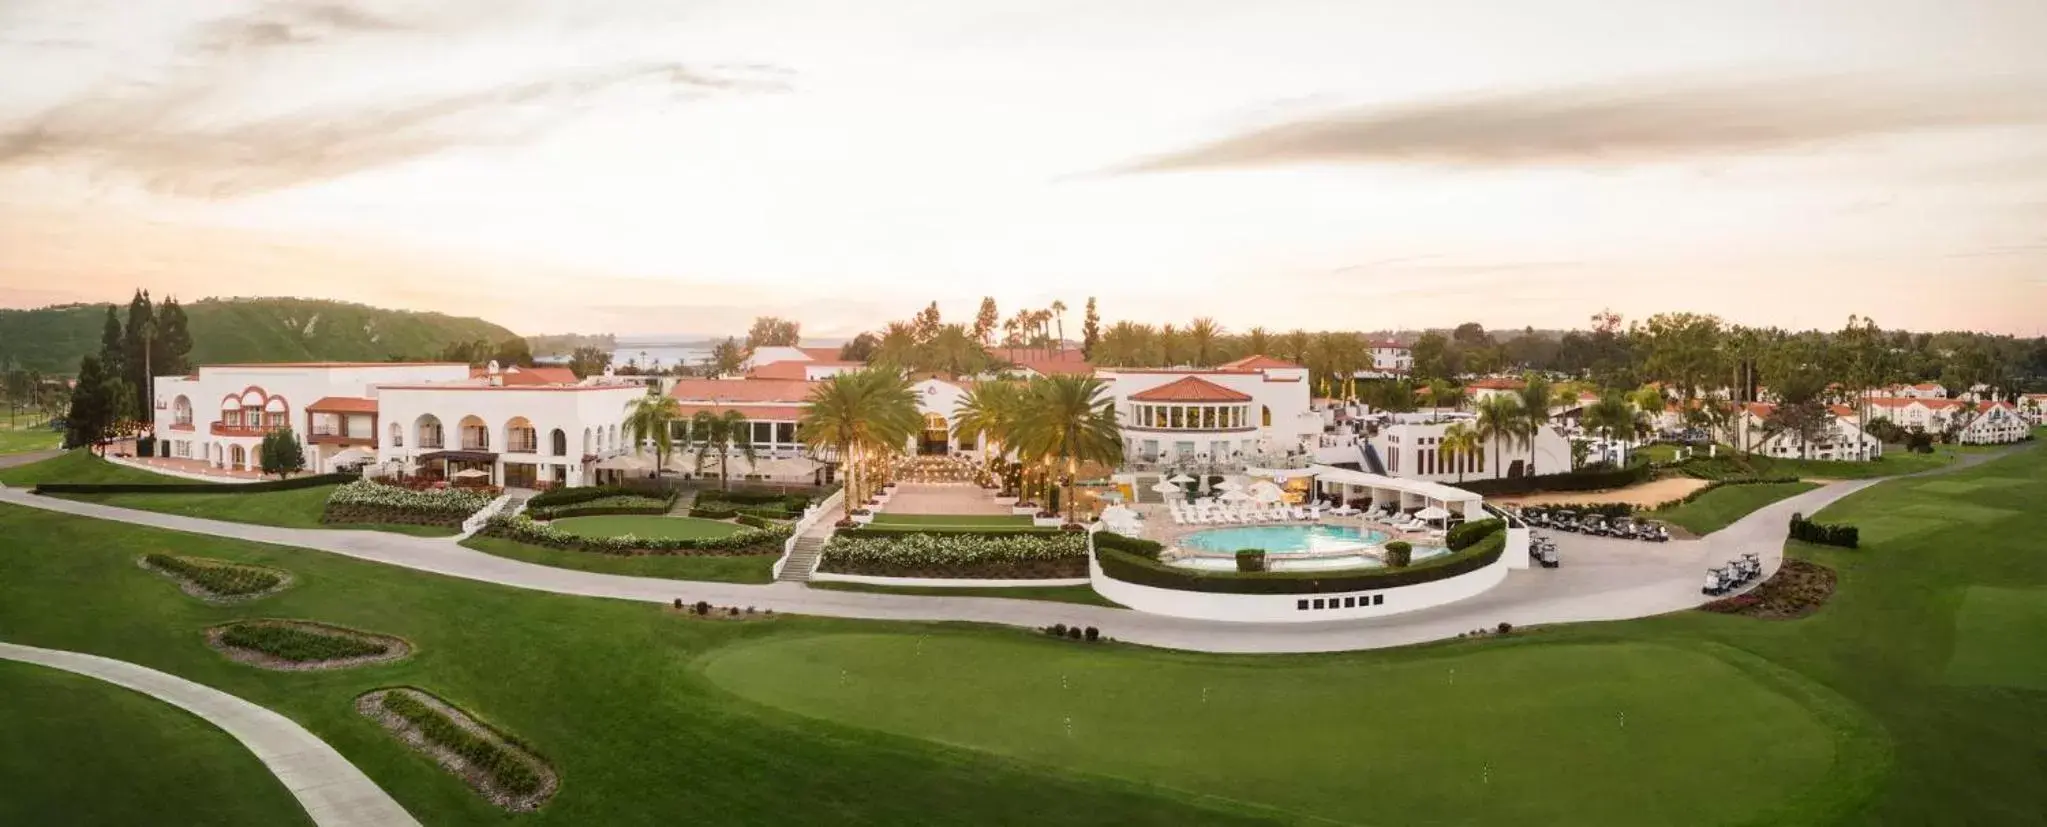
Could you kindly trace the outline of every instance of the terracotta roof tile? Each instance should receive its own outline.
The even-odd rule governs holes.
[[[1303,366],[1261,354],[1249,356],[1225,363],[1221,367],[1225,368],[1258,370],[1273,369],[1302,369]]]
[[[307,406],[306,410],[313,412],[336,413],[376,413],[378,409],[376,400],[367,398],[332,396],[322,398]]]
[[[1128,398],[1133,401],[1148,402],[1245,402],[1253,399],[1250,395],[1227,388],[1196,376],[1188,376],[1170,383],[1135,394]]]
[[[686,378],[678,381],[668,394],[681,402],[765,403],[770,402],[803,403],[816,383],[799,380],[767,379],[747,379],[729,380],[698,378]]]

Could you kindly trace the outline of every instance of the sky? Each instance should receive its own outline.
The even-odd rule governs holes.
[[[847,336],[932,302],[964,321],[984,294],[1005,309],[1099,301],[1105,318],[1163,323],[1210,315],[1229,329],[1407,329],[1478,321],[1490,327],[1583,327],[1594,312],[1705,311],[1747,324],[1835,328],[1857,313],[1890,327],[2040,334],[2047,326],[2047,7],[2035,0],[1262,0],[871,0],[861,3],[791,0],[441,0],[399,3],[316,0],[8,0],[0,5],[0,117],[0,307],[125,298],[138,285],[159,296],[300,295],[481,316],[523,332],[732,333],[757,314],[788,315],[816,336]]]

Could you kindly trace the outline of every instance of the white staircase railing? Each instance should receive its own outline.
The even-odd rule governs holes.
[[[825,526],[824,538],[828,539],[833,531],[832,525],[837,519],[836,515],[844,506],[844,489],[842,488],[811,509],[793,525],[792,532],[785,542],[783,553],[772,567],[772,577],[778,579],[794,551],[798,540],[813,530],[821,523]]]
[[[462,532],[458,535],[457,540],[466,539],[482,528],[488,521],[492,517],[512,499],[509,494],[502,494],[467,518],[462,525]]]

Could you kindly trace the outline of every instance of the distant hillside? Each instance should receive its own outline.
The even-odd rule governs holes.
[[[193,342],[192,363],[299,361],[382,361],[392,357],[433,358],[450,344],[483,339],[494,343],[516,337],[510,330],[480,319],[432,313],[384,309],[343,302],[289,298],[207,299],[184,305]],[[24,368],[63,375],[76,371],[81,355],[98,351],[106,304],[58,306],[33,310],[0,310],[0,357],[12,356]]]

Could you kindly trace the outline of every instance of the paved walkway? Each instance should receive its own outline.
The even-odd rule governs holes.
[[[883,513],[906,514],[1009,515],[1011,507],[997,504],[987,490],[977,485],[964,484],[916,483],[903,483],[898,485],[889,502],[880,507]]]
[[[1660,544],[1560,534],[1563,568],[1512,571],[1501,585],[1475,598],[1419,611],[1373,619],[1303,623],[1244,623],[1184,619],[1102,607],[1040,601],[971,597],[917,596],[809,589],[795,582],[758,586],[622,576],[567,570],[487,555],[442,539],[417,538],[379,532],[280,528],[191,518],[31,495],[22,490],[0,488],[0,502],[161,528],[307,548],[468,579],[556,593],[665,603],[675,599],[774,609],[779,612],[862,619],[981,622],[1034,628],[1059,623],[1097,626],[1117,640],[1192,651],[1268,653],[1342,651],[1389,647],[1443,639],[1505,621],[1517,626],[1636,618],[1693,608],[1708,600],[1700,592],[1705,570],[1751,551],[1760,555],[1767,575],[1780,567],[1788,517],[1793,512],[1809,513],[1882,480],[1832,483],[1766,507],[1703,539]],[[1966,455],[1933,474],[1962,469],[2001,455]]]
[[[195,714],[223,730],[243,744],[284,784],[319,827],[400,827],[419,824],[401,806],[335,750],[288,718],[220,691],[146,667],[93,655],[0,642],[0,658],[45,666],[94,678],[154,697]]]

